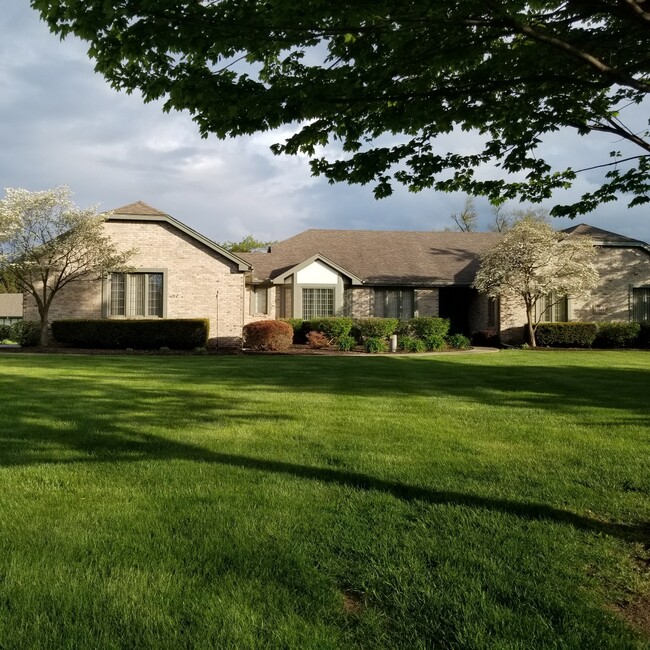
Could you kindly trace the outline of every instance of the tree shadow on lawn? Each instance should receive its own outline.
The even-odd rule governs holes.
[[[222,465],[226,467],[295,477],[362,490],[382,492],[406,501],[421,501],[429,504],[467,507],[509,514],[527,520],[547,520],[570,525],[581,530],[609,535],[628,541],[650,544],[650,524],[624,524],[602,521],[541,503],[527,503],[450,491],[444,491],[382,479],[360,473],[221,452],[146,432],[147,427],[159,427],[173,435],[176,428],[182,430],[207,424],[213,429],[252,420],[291,419],[290,415],[260,415],[249,403],[245,410],[231,399],[207,390],[176,389],[161,401],[160,391],[147,386],[146,382],[125,386],[85,378],[65,377],[66,391],[77,396],[77,402],[72,406],[57,398],[61,392],[60,379],[41,378],[26,391],[0,376],[0,388],[4,397],[0,412],[4,416],[0,425],[0,467],[43,463],[60,464],[149,461],[154,460],[184,460]],[[311,374],[307,372],[301,388],[314,391],[322,382],[307,379]],[[469,392],[459,385],[455,391]],[[466,368],[474,373],[477,368]]]

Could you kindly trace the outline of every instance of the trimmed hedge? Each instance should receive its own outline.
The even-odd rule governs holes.
[[[0,324],[0,343],[4,340],[8,340],[12,338],[12,326],[8,325]]]
[[[207,319],[123,319],[93,320],[71,319],[52,322],[52,335],[57,342],[70,347],[108,349],[135,349],[148,350],[164,348],[186,350],[206,347],[208,339],[209,323]]]
[[[310,326],[312,331],[321,332],[330,340],[337,340],[342,337],[350,335],[354,322],[351,318],[343,317],[325,317],[323,318],[315,318],[310,321]]]
[[[596,338],[598,331],[598,325],[595,323],[573,322],[541,323],[537,326],[536,333],[536,341],[538,346],[561,347],[584,347],[588,348],[592,346]]]
[[[311,323],[302,319],[297,319],[289,318],[280,320],[289,324],[293,330],[293,344],[303,344],[307,342],[307,336],[311,329]]]
[[[291,324],[285,321],[275,320],[265,320],[250,323],[244,326],[243,331],[245,346],[252,349],[261,350],[282,351],[290,348],[293,342],[294,330]]]
[[[356,338],[361,341],[364,341],[371,338],[376,339],[385,339],[391,336],[396,330],[399,324],[399,320],[392,318],[376,318],[371,318],[358,319],[354,321],[353,331]]]
[[[398,336],[398,344],[401,349],[407,352],[416,353],[421,353],[426,351],[427,347],[426,343],[422,340],[418,338],[410,336],[402,336],[400,339]]]
[[[408,320],[408,326],[413,335],[423,340],[432,339],[436,339],[440,337],[444,338],[448,334],[450,325],[450,320],[436,317],[417,317]]]
[[[11,327],[11,334],[9,338],[18,343],[23,347],[36,347],[40,345],[41,329],[40,322],[21,320],[14,323]]]
[[[634,347],[640,344],[639,337],[641,328],[639,323],[631,322],[608,322],[598,324],[598,329],[596,338],[594,342],[594,347],[605,348],[617,348]]]
[[[638,343],[639,347],[646,348],[650,348],[650,321],[645,321],[639,324],[640,328],[638,339]]]

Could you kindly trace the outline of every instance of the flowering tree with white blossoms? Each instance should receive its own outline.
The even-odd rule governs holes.
[[[528,339],[532,347],[536,346],[535,331],[542,316],[553,304],[547,304],[545,310],[535,316],[535,306],[537,301],[553,293],[559,300],[567,296],[577,297],[588,293],[598,281],[598,273],[594,265],[596,252],[589,238],[555,231],[550,224],[531,218],[524,218],[512,227],[498,244],[482,255],[480,267],[472,287],[491,296],[522,302],[526,309]]]
[[[46,345],[48,340],[48,316],[52,302],[61,289],[74,282],[101,278],[107,272],[123,269],[134,251],[119,252],[102,226],[107,215],[98,215],[95,208],[80,209],[73,204],[69,188],[62,186],[49,190],[38,192],[9,188],[0,204],[0,274],[11,279],[19,291],[29,294],[35,301],[39,312],[41,328],[40,345]]]

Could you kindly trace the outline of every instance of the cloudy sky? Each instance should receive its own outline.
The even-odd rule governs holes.
[[[312,178],[305,158],[274,157],[268,146],[279,138],[275,133],[234,140],[201,139],[193,122],[185,114],[164,114],[157,103],[145,105],[139,96],[117,93],[94,70],[83,43],[72,38],[62,42],[50,33],[26,0],[3,0],[0,31],[0,188],[21,187],[34,191],[65,184],[73,190],[78,206],[98,205],[105,211],[140,199],[177,218],[216,241],[237,240],[250,233],[263,240],[283,239],[307,228],[331,228],[436,230],[451,226],[450,215],[463,209],[464,195],[427,192],[411,194],[401,188],[390,198],[376,202],[369,187],[330,186],[325,180]],[[606,161],[608,151],[621,146],[605,135],[580,138],[572,133],[554,135],[544,150],[550,160],[580,168]],[[600,207],[597,211],[577,220],[650,242],[650,206],[628,210],[621,201]],[[572,192],[557,199],[563,203],[596,186],[598,176],[585,174]],[[483,229],[490,222],[490,206],[480,198],[476,202]],[[471,145],[471,136],[455,135],[455,145]],[[573,222],[557,219],[554,223],[561,228]]]

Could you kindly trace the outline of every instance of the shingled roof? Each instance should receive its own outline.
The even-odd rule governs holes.
[[[499,233],[410,231],[328,230],[312,229],[273,245],[268,253],[241,254],[254,268],[255,281],[272,280],[308,258],[318,254],[342,267],[368,284],[398,284],[428,286],[453,284],[470,285],[478,269],[480,254],[494,245],[501,237]]]
[[[565,229],[561,232],[589,237],[597,243],[614,245],[639,246],[647,247],[646,243],[640,240],[633,239],[622,235],[605,230],[586,224],[582,223]]]
[[[165,213],[141,201],[137,201],[137,202],[120,207],[110,211],[114,214],[137,216],[170,216]]]

